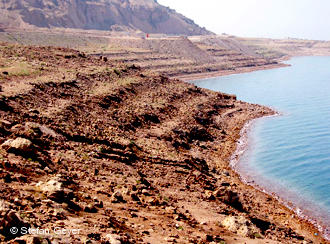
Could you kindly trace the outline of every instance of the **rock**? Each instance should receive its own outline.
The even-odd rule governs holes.
[[[243,216],[229,216],[225,218],[221,223],[224,228],[232,232],[236,233],[241,236],[245,237],[247,236],[252,237],[256,234],[254,233],[258,233],[258,229],[248,220]]]
[[[123,243],[121,241],[122,239],[120,235],[112,234],[107,234],[104,239],[105,243],[112,244],[119,244]]]
[[[1,146],[8,151],[9,150],[16,150],[22,152],[26,152],[31,151],[32,147],[32,143],[30,140],[23,138],[19,137],[15,139],[10,139],[4,142]]]
[[[205,193],[205,198],[209,200],[211,200],[211,201],[216,199],[212,191],[208,190],[206,190]]]
[[[14,179],[12,177],[10,173],[6,173],[4,177],[3,178],[4,182],[7,183],[11,183]]]
[[[204,128],[193,127],[189,133],[188,132],[187,137],[189,142],[196,141],[213,141],[213,136]]]
[[[174,215],[174,219],[178,221],[185,220],[187,220],[187,218],[184,214],[180,213],[177,213],[179,214]]]
[[[54,177],[48,181],[44,183],[45,182],[40,182],[35,186],[39,187],[41,191],[52,194],[54,193],[62,190],[62,183],[61,183],[59,178],[58,177]]]
[[[225,187],[229,187],[230,185],[231,184],[227,182],[223,182],[221,185]]]
[[[87,235],[88,237],[97,241],[100,241],[101,237],[101,234],[99,233],[91,233]]]
[[[150,194],[148,190],[147,189],[143,189],[141,193],[146,196],[150,196]]]
[[[226,190],[224,193],[223,192],[219,198],[221,201],[235,208],[240,211],[244,210],[238,194],[237,193],[230,190]]]
[[[112,203],[116,203],[125,202],[125,199],[124,201],[123,196],[121,192],[119,191],[117,191],[113,193],[111,197],[111,201]]]
[[[217,197],[221,197],[222,193],[222,190],[218,189],[213,192],[213,197],[214,195],[217,199]]]
[[[21,218],[18,213],[12,210],[8,210],[8,206],[5,205],[4,202],[0,202],[0,234],[10,239],[23,235],[20,232],[21,228],[24,227],[28,228],[30,225],[21,219]],[[16,231],[16,233],[12,233],[13,227]]]
[[[140,184],[141,184],[148,188],[151,188],[151,183],[146,179],[145,175],[141,174],[143,173],[138,172],[140,176],[140,180],[139,178]]]
[[[127,189],[122,190],[122,194],[126,196],[128,196],[132,193],[131,192],[130,190],[126,188]]]
[[[95,206],[95,207],[102,208],[104,207],[104,205],[102,201],[100,201],[96,203]]]
[[[177,211],[177,209],[171,206],[165,208],[165,212],[168,214],[175,214]]]
[[[9,127],[13,124],[12,123],[6,120],[2,120],[4,119],[0,120],[0,127]]]
[[[149,204],[153,206],[159,206],[160,204],[159,200],[156,198],[151,198],[146,202]]]
[[[74,198],[74,195],[72,191],[64,186],[66,183],[65,184],[65,179],[63,179],[59,176],[55,176],[46,182],[38,182],[36,185],[37,190],[41,191],[42,192],[50,199],[56,202],[61,203],[65,202],[70,204],[70,208],[75,208],[79,209],[78,205],[77,207],[73,202],[70,201]]]
[[[61,139],[65,138],[63,136],[58,134],[53,130],[44,125],[39,124],[34,122],[27,122],[23,124],[18,124],[12,127],[11,131],[21,136],[40,138],[40,137],[57,139]]]
[[[0,111],[11,111],[14,109],[9,105],[8,104],[9,101],[8,98],[2,95],[0,95]]]
[[[212,235],[208,235],[207,233],[205,240],[206,239],[207,242],[213,242],[214,240],[214,239]]]
[[[36,109],[29,109],[28,113],[29,112],[31,114],[39,114],[39,111]]]
[[[132,200],[137,202],[141,202],[141,201],[137,194],[136,193],[132,193],[131,196]]]
[[[44,170],[46,173],[51,173],[52,171],[49,167],[45,167]]]
[[[173,243],[177,243],[177,242],[176,238],[172,237],[168,237],[164,238],[164,241]]]
[[[226,241],[218,235],[208,235],[208,233],[205,237],[206,243],[223,243]]]
[[[90,213],[97,213],[98,211],[95,205],[91,204],[90,204],[84,208],[84,211]]]
[[[50,243],[49,239],[47,238],[42,238],[39,236],[32,236],[27,235],[14,239],[13,243],[22,244],[20,243],[29,244],[46,244]]]

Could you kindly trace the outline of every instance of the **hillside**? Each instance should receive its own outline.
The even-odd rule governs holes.
[[[258,55],[265,58],[272,59],[280,59],[287,58],[295,56],[330,56],[330,41],[311,40],[297,39],[292,38],[284,39],[255,38],[228,37],[228,39],[236,41],[247,47]]]
[[[37,1],[23,0],[0,1],[0,28],[32,28],[41,27],[50,28],[55,27],[84,29],[107,30],[132,32],[137,31],[141,31],[147,33],[158,33],[182,35],[198,35],[211,34],[207,30],[196,25],[193,21],[174,11],[157,3],[157,1],[151,0],[96,0],[92,1],[80,0],[71,0],[67,1],[59,0],[39,0]]]
[[[241,129],[247,120],[274,113],[269,108],[237,101],[235,96],[199,88],[191,84],[162,76],[134,65],[118,63],[105,57],[90,57],[81,52],[65,48],[37,47],[0,44],[0,243],[7,242],[16,238],[16,243],[98,243],[270,243],[320,243],[321,237],[306,222],[294,217],[294,213],[281,205],[278,201],[251,187],[243,184],[227,164],[235,148]],[[20,237],[9,232],[13,227],[20,228],[27,227],[51,230],[55,227],[67,230],[74,229],[76,234],[62,235],[51,233],[25,235]]]
[[[183,37],[181,36],[151,35],[148,39],[135,34],[123,35],[107,31],[62,29],[44,30],[39,29],[27,31],[16,30],[0,32],[0,41],[14,44],[48,46],[69,47],[97,56],[103,56],[114,62],[120,62],[130,65],[134,64],[146,69],[157,72],[161,74],[186,80],[198,79],[211,76],[215,76],[287,66],[280,61],[299,55],[330,55],[330,42],[324,41],[303,40],[293,39],[282,40],[255,38],[243,38],[225,35],[208,35]]]
[[[106,56],[110,61],[121,62],[130,65],[134,64],[149,70],[154,71],[167,76],[183,76],[188,77],[213,72],[224,74],[234,72],[248,71],[282,66],[276,60],[268,59],[256,54],[253,50],[235,40],[227,40],[215,35],[196,36],[185,38],[187,37],[150,35],[149,39],[132,35],[126,36],[112,35],[102,31],[73,31],[53,30],[52,32],[46,31],[32,31],[28,32],[20,31],[4,32],[0,33],[0,41],[16,44],[69,47],[77,49],[89,54],[97,56]]]

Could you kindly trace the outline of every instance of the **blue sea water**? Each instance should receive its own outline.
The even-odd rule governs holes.
[[[259,119],[255,121],[248,135],[248,148],[241,157],[238,163],[238,171],[245,177],[253,181],[259,186],[277,195],[299,213],[304,216],[315,220],[323,226],[323,231],[329,238],[330,222],[330,57],[298,57],[287,61],[292,66],[276,69],[266,70],[194,81],[197,86],[227,93],[236,94],[239,100],[270,106],[281,113],[281,116]]]

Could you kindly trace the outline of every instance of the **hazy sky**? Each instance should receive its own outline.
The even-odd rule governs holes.
[[[158,0],[159,3],[174,9],[192,19],[198,24],[218,34],[225,33],[241,36],[260,37],[283,38],[290,37],[311,39],[330,40],[330,0]]]

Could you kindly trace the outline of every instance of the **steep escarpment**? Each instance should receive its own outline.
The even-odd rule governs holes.
[[[159,4],[153,0],[101,0],[93,1],[79,0],[61,1],[53,0],[25,1],[12,0],[0,2],[0,24],[5,27],[10,28],[44,27],[48,28],[53,27],[71,28],[120,31],[142,31],[148,33],[183,34],[186,35],[199,35],[211,33],[205,29],[198,26],[193,21],[174,11]]]

